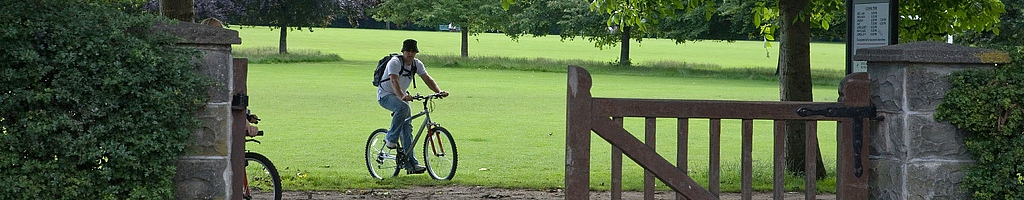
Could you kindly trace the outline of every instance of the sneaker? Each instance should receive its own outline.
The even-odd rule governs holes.
[[[426,171],[426,167],[425,166],[417,165],[409,169],[408,167],[406,170],[408,175],[409,174],[421,174],[425,172]]]
[[[395,142],[385,141],[385,146],[389,149],[397,149],[398,147],[398,143]]]

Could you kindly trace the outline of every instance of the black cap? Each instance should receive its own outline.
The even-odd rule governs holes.
[[[417,42],[416,40],[412,39],[407,39],[403,42],[403,46],[401,51],[406,51],[418,53]]]

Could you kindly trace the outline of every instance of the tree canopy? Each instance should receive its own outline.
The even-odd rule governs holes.
[[[403,1],[385,1],[381,3],[373,16],[375,19],[400,24],[406,24],[410,23],[430,27],[450,24],[458,27],[462,34],[461,53],[462,57],[468,57],[468,36],[489,30],[493,30],[505,25],[500,23],[507,14],[502,8],[500,3],[493,0],[407,0]]]
[[[328,26],[341,9],[338,0],[231,0],[238,10],[234,14],[232,18],[236,23],[248,25],[266,25],[280,30],[279,53],[283,54],[287,54],[287,32],[291,30],[299,30],[306,29],[312,32],[314,27],[324,27]]]

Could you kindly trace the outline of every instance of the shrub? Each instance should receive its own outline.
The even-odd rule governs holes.
[[[174,47],[178,39],[168,35],[150,32],[151,23],[161,20],[154,16],[133,16],[123,11],[75,1],[53,0],[15,1],[4,0],[0,9],[0,175],[0,199],[173,199],[175,164],[192,132],[199,124],[196,113],[206,100],[206,89],[210,81],[199,73],[194,57],[198,55],[196,50]]]
[[[260,64],[290,63],[311,62],[323,62],[344,61],[341,57],[336,54],[325,54],[315,50],[306,50],[300,49],[296,50],[292,50],[287,54],[279,54],[278,49],[273,47],[257,47],[253,48],[246,48],[234,49],[232,52],[232,56],[241,58],[243,57],[248,59],[249,63]]]
[[[978,161],[967,168],[963,184],[964,188],[972,192],[973,197],[981,199],[1024,199],[1024,185],[1021,181],[1021,174],[1024,170],[1024,65],[1019,64],[1024,59],[1019,50],[1011,52],[1016,63],[1002,66],[993,71],[962,71],[949,76],[953,87],[937,109],[936,119],[950,122],[962,130],[970,132],[965,139],[967,150]]]

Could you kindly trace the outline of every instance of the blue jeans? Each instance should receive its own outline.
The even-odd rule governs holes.
[[[392,142],[397,141],[401,136],[401,145],[404,149],[403,151],[407,159],[404,167],[408,169],[418,165],[418,161],[415,159],[415,155],[411,144],[413,144],[412,137],[412,127],[411,122],[404,121],[411,116],[410,111],[411,109],[409,103],[400,99],[396,95],[392,94],[391,95],[387,95],[378,100],[379,104],[384,108],[393,112],[393,117],[390,128],[387,133],[385,139]]]

